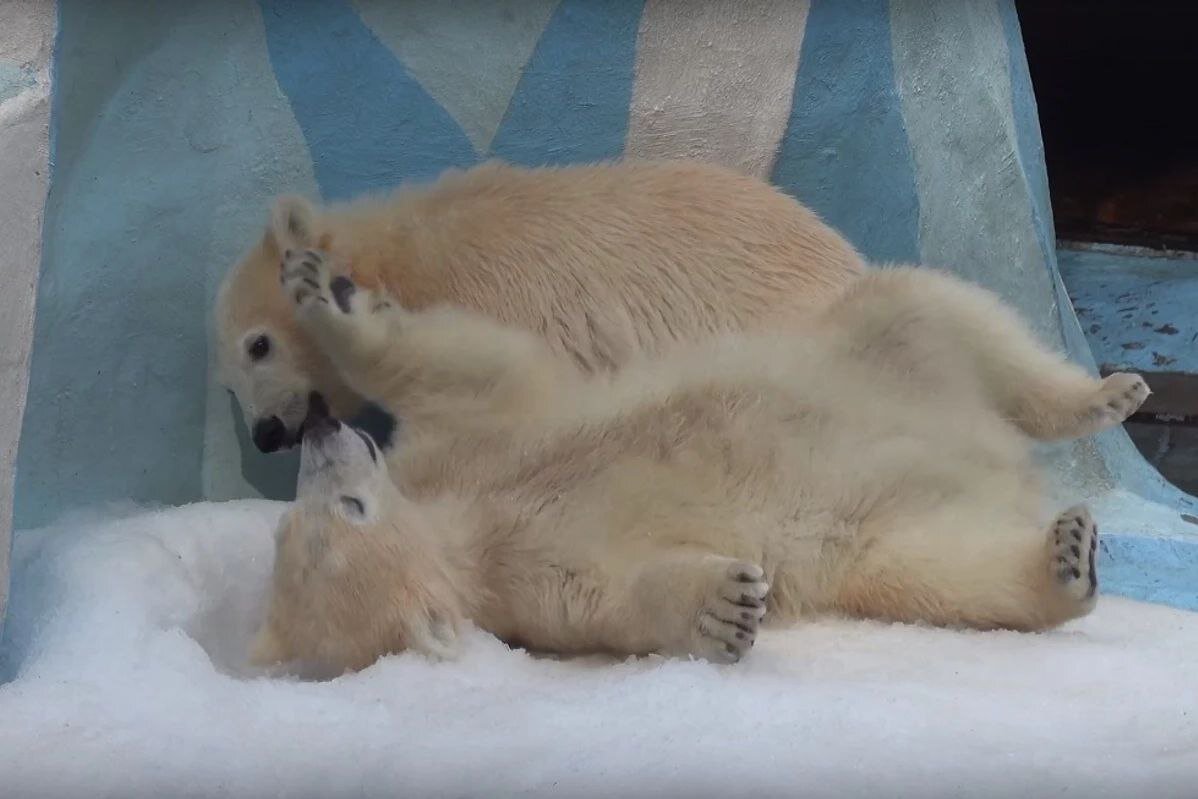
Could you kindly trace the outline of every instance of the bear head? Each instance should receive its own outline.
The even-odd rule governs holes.
[[[434,657],[451,657],[462,617],[456,582],[447,564],[443,531],[438,528],[437,516],[401,494],[376,443],[366,433],[330,417],[320,397],[312,397],[304,425],[297,499],[281,519],[276,535],[276,555],[266,617],[254,643],[250,658],[255,665],[290,663],[315,676],[332,676],[366,667],[382,655],[412,649]]]
[[[276,201],[268,227],[257,244],[231,269],[220,287],[215,305],[214,332],[218,380],[236,396],[256,447],[266,453],[297,445],[303,434],[302,422],[308,413],[308,399],[315,394],[341,417],[353,416],[363,403],[343,382],[334,367],[295,321],[291,302],[279,287],[281,262],[286,250],[314,248],[329,249],[332,233],[321,229],[321,220],[309,202],[297,197],[281,197]]]

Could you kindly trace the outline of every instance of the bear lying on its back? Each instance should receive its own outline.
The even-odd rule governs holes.
[[[1072,508],[1044,521],[1028,441],[1086,435],[1123,421],[1149,394],[1139,376],[1121,374],[1098,380],[1040,348],[1017,318],[988,293],[931,270],[897,269],[869,274],[798,332],[732,336],[638,364],[612,377],[586,379],[533,336],[461,310],[404,311],[390,298],[329,274],[321,254],[309,251],[283,263],[284,292],[295,304],[297,318],[354,389],[404,418],[403,439],[384,463],[367,437],[315,413],[305,437],[298,500],[282,524],[271,605],[254,654],[257,661],[308,660],[334,671],[364,667],[383,653],[409,647],[440,654],[451,652],[455,628],[466,618],[510,643],[556,652],[664,653],[736,662],[751,646],[763,615],[780,624],[823,613],[979,628],[1045,629],[1089,612],[1096,600],[1096,527],[1085,508]]]
[[[865,270],[861,259],[850,244],[799,203],[768,184],[717,166],[688,161],[525,169],[491,163],[463,172],[451,171],[434,184],[318,212],[301,199],[282,198],[275,207],[271,228],[224,280],[217,303],[215,324],[221,381],[236,393],[259,449],[269,452],[296,443],[310,393],[320,392],[338,415],[351,416],[362,401],[292,319],[290,309],[277,291],[277,264],[288,250],[323,249],[359,284],[389,291],[411,309],[451,303],[536,334],[586,372],[610,371],[640,353],[655,352],[674,342],[692,342],[720,331],[742,329],[801,316],[825,304]]]

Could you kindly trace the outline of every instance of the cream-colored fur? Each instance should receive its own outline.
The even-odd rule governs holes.
[[[274,600],[255,655],[261,662],[311,657],[316,650],[354,653],[324,658],[327,668],[355,668],[405,646],[440,653],[460,619],[469,619],[507,641],[554,652],[665,653],[734,662],[751,646],[763,612],[780,625],[826,613],[984,629],[1043,630],[1089,612],[1096,598],[1095,525],[1083,507],[1045,518],[1027,438],[1083,436],[1126,419],[1149,394],[1139,376],[1118,374],[1099,381],[1041,347],[1012,312],[987,292],[931,270],[902,268],[871,272],[797,332],[738,334],[627,366],[614,376],[583,377],[532,335],[457,309],[408,312],[384,296],[332,278],[321,252],[306,252],[283,263],[284,292],[295,304],[298,319],[356,390],[406,419],[387,466],[372,464],[364,440],[347,429],[304,441],[304,457],[339,487],[305,485],[281,535]],[[320,511],[348,491],[364,499],[369,512],[354,520]],[[303,574],[323,575],[300,585]]]
[[[677,341],[690,342],[720,331],[757,327],[803,315],[831,299],[863,271],[862,261],[851,245],[799,203],[764,182],[717,167],[688,161],[526,169],[491,163],[463,172],[451,171],[432,185],[317,211],[299,198],[280,198],[262,240],[230,271],[219,293],[215,321],[221,380],[235,392],[250,424],[278,416],[293,442],[311,390],[322,392],[338,415],[351,415],[360,401],[292,318],[291,311],[277,290],[277,266],[285,250],[321,249],[358,284],[388,291],[412,310],[450,303],[534,333],[588,372],[609,370],[644,352],[654,353]],[[261,335],[269,340],[269,355],[255,362],[247,349]]]

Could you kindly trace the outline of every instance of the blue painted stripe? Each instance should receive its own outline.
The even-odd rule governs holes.
[[[187,73],[166,84],[154,70],[166,56],[153,49],[160,31],[190,23],[185,7],[166,4],[149,10],[65,0],[59,3],[51,123],[53,173],[46,205],[28,394],[17,461],[13,518],[16,528],[42,525],[66,509],[118,500],[184,502],[200,499],[206,378],[205,271],[200,267],[213,224],[215,199],[196,189],[212,170],[181,133],[179,110],[155,99],[195,92]]]
[[[775,183],[794,194],[840,231],[872,261],[918,262],[919,205],[913,161],[894,79],[888,4],[883,0],[814,0],[808,16],[789,120],[772,178]]]
[[[271,61],[279,84],[288,97],[311,154],[316,178],[326,200],[348,199],[364,192],[388,189],[408,180],[431,179],[449,167],[468,167],[477,161],[476,153],[460,126],[415,80],[387,46],[380,41],[345,0],[260,0]]]
[[[505,160],[530,166],[600,161],[617,157],[623,153],[631,104],[638,27],[644,0],[562,0],[531,56],[492,144],[492,153]]]
[[[1102,537],[1099,564],[1100,585],[1102,592],[1198,612],[1198,540],[1161,539],[1133,536],[1106,535]]]

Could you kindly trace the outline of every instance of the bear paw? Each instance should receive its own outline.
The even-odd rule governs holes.
[[[694,654],[714,662],[723,663],[737,663],[754,644],[760,623],[765,614],[769,586],[764,580],[764,572],[759,566],[745,561],[728,561],[721,559],[722,563],[716,566],[697,618],[696,640],[698,645]]]
[[[286,293],[297,307],[301,308],[314,304],[329,304],[335,297],[326,256],[321,252],[314,250],[288,250],[285,254],[280,266],[280,282]],[[343,312],[348,312],[348,307],[341,307],[343,303],[337,302]],[[336,280],[350,282],[344,278],[337,278]]]
[[[1095,430],[1102,430],[1121,424],[1140,407],[1151,393],[1149,387],[1140,375],[1129,373],[1115,373],[1104,379],[1091,408],[1090,412]]]
[[[299,310],[322,308],[328,310],[336,309],[341,315],[351,316],[359,312],[377,312],[392,307],[391,301],[368,290],[362,290],[346,275],[331,275],[327,255],[319,251],[318,250],[287,251],[281,263],[280,281],[285,291]]]
[[[1083,506],[1076,506],[1060,514],[1049,531],[1049,542],[1051,553],[1050,569],[1055,580],[1070,597],[1083,604],[1094,600],[1098,587],[1096,568],[1098,533],[1097,527],[1087,508]]]

